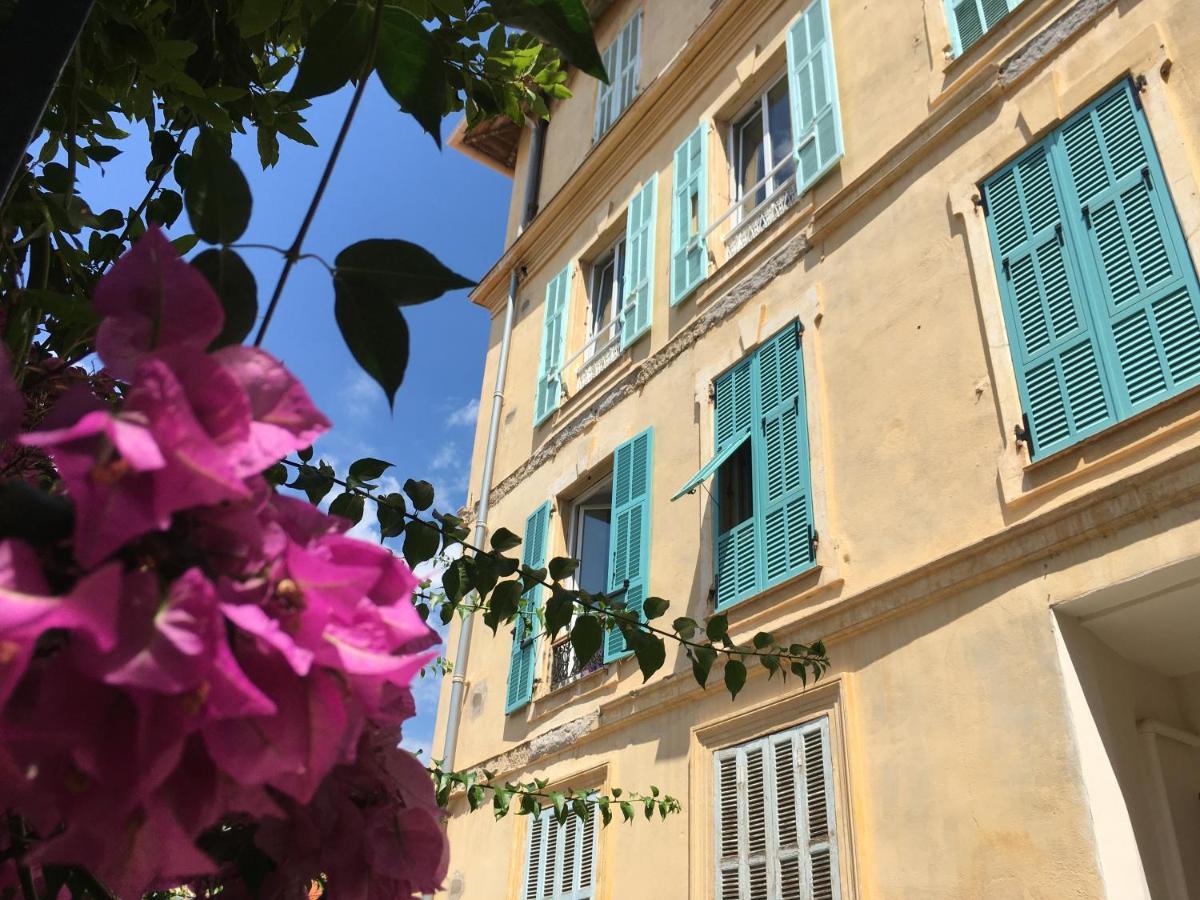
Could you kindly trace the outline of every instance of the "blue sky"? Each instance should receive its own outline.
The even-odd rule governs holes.
[[[488,316],[461,291],[405,311],[411,334],[411,352],[405,380],[392,413],[381,390],[359,370],[343,343],[334,322],[332,285],[326,270],[316,261],[301,261],[292,273],[263,345],[299,375],[335,427],[318,445],[318,453],[333,462],[340,474],[357,457],[374,456],[396,464],[384,477],[384,486],[393,490],[409,476],[434,482],[438,509],[455,510],[464,503],[488,328]],[[423,245],[452,269],[473,280],[480,278],[500,255],[511,181],[451,150],[440,151],[372,78],[304,248],[331,262],[342,248],[362,238],[403,238]],[[294,237],[351,98],[349,89],[314,100],[306,125],[321,146],[305,147],[283,139],[279,164],[263,172],[252,135],[235,138],[234,151],[254,191],[254,210],[244,242],[287,246]],[[144,172],[150,153],[143,132],[127,143],[127,151],[108,164],[81,172],[82,192],[99,210],[134,206],[146,190]],[[429,750],[437,698],[437,681],[429,676],[414,683],[419,716],[405,725],[405,744]],[[270,251],[244,250],[242,255],[256,276],[261,314],[281,268],[281,256]],[[375,528],[373,511],[355,531],[368,537]],[[185,214],[170,231],[174,237],[189,232]],[[454,119],[444,122],[447,135]]]

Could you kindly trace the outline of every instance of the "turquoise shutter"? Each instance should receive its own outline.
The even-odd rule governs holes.
[[[640,44],[642,14],[640,10],[629,20],[615,39],[603,52],[602,61],[609,78],[609,84],[600,83],[598,88],[593,140],[598,140],[612,125],[632,102],[636,94],[640,72]]]
[[[542,586],[538,585],[525,594],[520,603],[521,614],[516,617],[506,695],[506,715],[525,705],[531,700],[537,659],[536,655],[539,633],[536,611],[541,603]],[[526,519],[521,563],[534,569],[545,567],[551,505],[547,500]]]
[[[716,602],[719,609],[752,592],[758,583],[758,564],[759,554],[757,516],[757,507],[754,515],[718,536],[716,542]],[[717,380],[715,387],[715,437],[718,454],[743,440],[745,435],[751,433],[755,419],[754,398],[755,360],[751,356]]]
[[[756,467],[758,487],[756,503],[761,503],[762,514],[755,517],[762,527],[759,536],[764,588],[814,564],[806,405],[799,327],[794,323],[761,346],[757,353],[757,383],[762,433]]]
[[[561,368],[565,349],[572,267],[569,265],[547,284],[545,302],[535,412],[535,426],[545,420],[559,404],[562,380]]]
[[[647,429],[616,448],[614,455],[610,548],[612,553],[609,574],[609,594],[625,589],[620,598],[624,603],[626,611],[640,616],[647,592],[650,538],[650,503],[652,483],[652,429]],[[609,662],[628,653],[624,638],[617,628],[608,630],[605,640],[605,661]]]
[[[702,237],[707,230],[707,123],[703,123],[676,149],[673,161],[671,291],[671,303],[676,304],[683,300],[706,276],[708,261],[706,241]]]
[[[951,40],[954,54],[959,55],[981,38],[984,34],[998,23],[1010,10],[1015,8],[1023,0],[945,0],[946,13],[951,35]]]
[[[650,328],[653,310],[654,282],[654,253],[656,222],[657,174],[653,174],[643,187],[637,192],[630,203],[627,215],[624,288],[625,294],[622,303],[621,348],[625,349]]]
[[[1134,414],[1200,381],[1200,323],[1196,312],[1200,297],[1195,272],[1144,117],[1137,107],[1128,81],[1063,127],[1058,142],[1059,158],[1070,184],[1074,203],[1096,296],[1103,298],[1095,313],[1111,328],[1111,354],[1119,388],[1118,404],[1122,416]]]
[[[1018,386],[1033,438],[1033,452],[1041,457],[1111,424],[1115,418],[1112,390],[1100,356],[1096,333],[1069,241],[1070,229],[1064,227],[1063,204],[1046,146],[1041,145],[984,183],[993,256],[1017,371]]]
[[[787,50],[789,81],[789,94],[795,142],[797,193],[803,194],[844,155],[832,39],[829,32],[828,0],[814,0],[789,30],[787,37]]]

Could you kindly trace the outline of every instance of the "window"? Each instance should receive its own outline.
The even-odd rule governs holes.
[[[599,140],[632,102],[637,92],[640,73],[640,45],[642,12],[638,11],[626,24],[613,42],[602,54],[602,60],[609,77],[609,84],[599,83],[593,141]]]
[[[1129,81],[1124,81],[985,182],[982,188],[992,248],[1032,456],[1045,457],[1200,382],[1200,288],[1147,125]]]
[[[733,163],[733,197],[738,206],[737,221],[741,222],[781,189],[787,186],[794,175],[792,132],[787,80],[786,76],[780,78],[755,100],[748,111],[736,120],[731,129],[731,159]]]
[[[592,594],[606,594],[609,588],[610,537],[612,518],[611,484],[606,482],[598,489],[576,502],[572,510],[571,557],[580,561],[575,576],[575,587]],[[603,649],[598,649],[591,660],[580,661],[575,654],[568,636],[557,642],[552,649],[551,672],[551,689],[563,686],[603,666]]]
[[[542,599],[542,586],[536,585],[520,599],[520,613],[515,620],[506,693],[506,715],[528,704],[532,698],[538,642],[540,630],[536,613]],[[533,569],[543,568],[546,564],[551,504],[547,500],[526,519],[522,548],[522,564]]]
[[[546,289],[537,387],[535,397],[534,426],[540,425],[559,406],[562,390],[562,373],[566,344],[571,280],[574,268],[569,264],[549,282]]]
[[[588,349],[585,355],[586,360],[598,355],[618,338],[621,308],[624,295],[626,241],[623,236],[616,244],[598,258],[592,265],[589,292]]]
[[[715,455],[674,495],[673,500],[696,490],[708,478],[716,474],[714,521],[716,534],[716,597],[719,610],[815,565],[808,450],[807,420],[800,329],[795,321],[715,382]]]
[[[708,257],[705,239],[707,235],[707,185],[708,133],[707,124],[701,124],[675,151],[673,159],[672,254],[671,267],[671,304],[679,303],[707,276]]]
[[[545,808],[537,815],[529,817],[525,864],[520,895],[521,900],[592,900],[596,895],[596,872],[598,849],[597,807],[593,804],[587,817],[581,822],[573,813],[561,825],[555,818],[553,808]]]
[[[716,855],[715,892],[718,900],[836,900],[840,897],[832,770],[827,717],[799,727],[717,752],[714,761]]]
[[[815,184],[843,156],[843,144],[832,37],[830,31],[828,0],[813,0],[789,30],[787,38],[791,124],[794,137],[797,168],[797,193],[802,194]]]
[[[614,451],[613,483],[611,498],[610,564],[608,583],[608,595],[623,602],[626,612],[641,617],[649,581],[650,508],[653,479],[653,429],[649,428],[620,445]],[[605,635],[604,656],[606,663],[625,656],[629,653],[624,637],[618,629],[613,628]]]
[[[1020,4],[1023,0],[945,0],[953,50],[955,56],[960,55],[968,49],[1010,12]]]

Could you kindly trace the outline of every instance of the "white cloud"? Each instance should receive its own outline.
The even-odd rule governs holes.
[[[446,425],[451,426],[456,426],[471,427],[475,425],[478,417],[479,409],[479,403],[478,399],[472,399],[463,406],[453,410],[448,416]]]
[[[449,442],[442,445],[435,454],[429,465],[430,470],[435,472],[442,471],[456,467],[459,463],[459,456],[457,446],[454,442]]]
[[[353,419],[362,419],[383,400],[382,391],[372,378],[361,370],[356,369],[344,390],[342,396],[342,406],[348,416]]]

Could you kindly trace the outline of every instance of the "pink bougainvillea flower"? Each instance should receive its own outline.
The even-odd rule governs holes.
[[[282,629],[279,620],[269,615],[259,606],[253,603],[222,603],[221,609],[225,616],[242,631],[278,651],[296,674],[300,676],[306,676],[311,668],[313,658],[313,652],[300,646]]]
[[[238,464],[246,475],[259,473],[289,453],[309,446],[331,426],[328,420],[316,407],[302,383],[271,355],[256,348],[238,345],[225,348],[216,352],[213,357],[240,385],[248,399],[251,415],[248,440],[237,448]]]
[[[221,331],[225,318],[220,300],[200,272],[179,258],[178,253],[158,228],[154,227],[145,233],[97,284],[94,297],[95,308],[103,317],[96,339],[97,351],[113,376],[125,379],[131,377],[138,363],[151,353],[167,354],[182,348],[205,349]]]
[[[106,566],[87,575],[64,597],[46,596],[46,587],[37,558],[29,547],[15,540],[0,541],[0,707],[7,700],[28,665],[38,638],[47,631],[54,629],[84,632],[102,649],[110,649],[116,641],[116,623],[121,571],[117,565]]]
[[[155,503],[155,474],[164,468],[165,460],[154,438],[142,420],[115,416],[102,410],[88,413],[70,427],[25,434],[22,443],[43,448],[51,457],[74,502],[76,515],[75,550],[77,558],[86,566],[94,566],[128,540],[152,530],[164,528],[170,523]]]
[[[190,569],[172,583],[163,603],[155,595],[153,604],[128,609],[122,617],[121,637],[103,677],[106,683],[164,694],[194,694],[196,707],[203,707],[206,717],[219,718],[274,714],[276,706],[244,674],[230,649],[214,586],[198,568]]]

